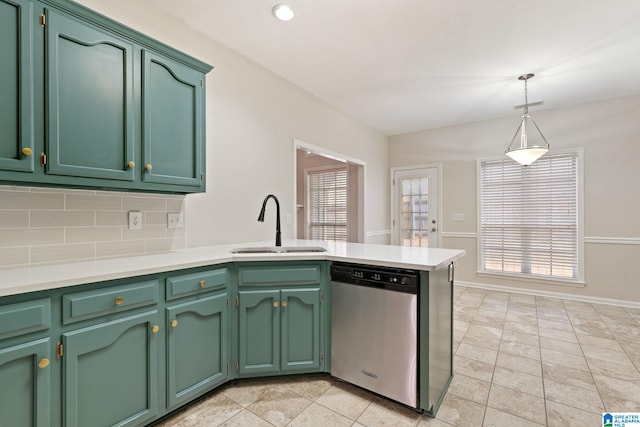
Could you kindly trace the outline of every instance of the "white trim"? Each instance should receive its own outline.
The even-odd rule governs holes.
[[[591,244],[600,244],[623,245],[640,245],[640,238],[632,237],[615,237],[593,236],[584,237],[584,242]],[[442,237],[451,238],[478,238],[477,232],[442,232]]]
[[[454,285],[498,291],[547,297],[565,299],[599,304],[603,304],[640,309],[640,302],[613,299],[578,295],[561,293],[559,292],[517,288],[513,287],[472,282],[460,281],[456,280]]]
[[[450,238],[477,238],[477,233],[475,232],[441,232],[441,236],[443,237]]]
[[[366,234],[367,237],[380,236],[385,235],[389,235],[391,234],[391,230],[373,230],[371,231],[367,231]]]
[[[579,148],[559,150],[554,150],[552,154],[577,154],[577,160],[577,240],[578,276],[576,286],[584,285],[586,268],[584,243],[585,245],[584,228],[584,170],[584,148],[580,147]],[[481,198],[481,166],[483,161],[499,160],[505,158],[502,156],[476,158],[476,228],[477,232],[476,251],[476,266],[480,267],[482,263],[481,235],[482,225]],[[495,274],[491,272],[478,271],[478,274]],[[550,278],[542,281],[554,282],[558,279]],[[532,276],[533,281],[538,279]],[[571,283],[566,284],[571,285]]]
[[[359,166],[358,185],[358,241],[362,243],[365,240],[363,235],[366,228],[367,217],[364,212],[368,197],[367,193],[368,189],[367,179],[367,162],[350,156],[327,149],[323,147],[305,142],[293,137],[293,210],[296,214],[293,217],[293,234],[294,238],[300,238],[297,234],[298,227],[297,222],[297,210],[298,206],[297,201],[297,150],[300,149],[330,158]]]
[[[596,237],[590,236],[592,237],[584,237],[585,243],[600,244],[606,244],[627,245],[640,245],[640,238],[634,238],[612,237]]]

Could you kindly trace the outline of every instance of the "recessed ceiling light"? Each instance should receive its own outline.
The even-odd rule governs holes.
[[[274,16],[278,19],[282,21],[288,21],[294,18],[294,12],[289,5],[283,3],[279,3],[273,7],[272,12]]]

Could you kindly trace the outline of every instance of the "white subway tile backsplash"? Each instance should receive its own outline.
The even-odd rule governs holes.
[[[0,186],[0,267],[7,267],[128,255],[142,255],[149,253],[165,252],[186,248],[185,229],[167,229],[167,213],[181,212],[185,214],[185,195],[136,194],[121,192],[10,186]],[[133,210],[143,212],[143,227],[139,230],[128,230],[128,212]]]
[[[80,244],[71,244],[48,246],[35,246],[31,248],[31,263],[46,263],[66,261],[71,261],[95,258],[95,243],[82,243]]]
[[[39,193],[16,191],[0,191],[0,209],[27,209],[34,210],[38,209],[51,210],[53,209],[60,210],[64,209],[64,194]]]
[[[122,211],[122,196],[94,195],[71,194],[66,196],[66,210],[89,210],[112,211]]]
[[[95,212],[87,211],[44,211],[37,210],[30,213],[30,227],[40,227],[91,226],[95,225]]]
[[[113,225],[126,226],[128,225],[128,212],[102,212],[98,211],[96,214],[96,226],[109,226]]]
[[[97,257],[115,257],[120,256],[145,255],[145,240],[136,240],[134,241],[103,242],[96,243],[96,253]]]
[[[136,197],[131,196],[123,198],[123,210],[128,211],[155,211],[166,212],[167,208],[167,203],[166,199],[153,197]]]
[[[167,230],[166,226],[152,225],[143,225],[143,229],[138,229],[130,230],[127,228],[123,229],[123,240],[139,240],[159,238],[165,238],[167,235]]]
[[[64,244],[64,228],[17,228],[15,229],[0,229],[0,247],[34,246],[39,245]]]
[[[122,241],[122,231],[121,227],[67,227],[65,233],[65,242],[68,243],[91,242]]]
[[[29,264],[30,258],[30,251],[28,246],[23,247],[0,248],[0,267],[11,266],[25,265]]]
[[[0,228],[20,228],[29,227],[29,210],[8,210],[6,211],[0,210]]]

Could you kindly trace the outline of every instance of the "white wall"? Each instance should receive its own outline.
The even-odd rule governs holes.
[[[500,156],[507,147],[520,120],[516,111],[512,117],[394,136],[389,138],[389,157],[390,167],[442,162],[443,168],[443,247],[465,249],[468,253],[460,262],[457,277],[460,281],[489,284],[594,297],[634,301],[640,301],[640,282],[637,267],[640,255],[640,96],[634,96],[546,111],[532,111],[532,115],[549,141],[552,150],[584,147],[585,209],[585,266],[586,286],[578,288],[506,279],[476,274],[476,212],[477,206],[476,171],[476,159],[480,157]],[[464,222],[451,222],[453,212],[464,212]]]
[[[273,239],[275,227],[275,208],[270,201],[264,225],[256,221],[263,198],[271,192],[280,199],[283,220],[288,212],[295,216],[293,186],[293,138],[299,139],[367,162],[367,185],[366,222],[367,230],[388,229],[388,153],[386,136],[337,111],[321,101],[231,50],[187,27],[183,23],[144,3],[125,0],[80,0],[82,4],[208,63],[216,67],[207,76],[207,193],[186,196],[186,240],[189,247],[213,244]],[[283,221],[283,238],[293,237],[293,228]],[[384,243],[388,236],[366,238],[368,242]]]

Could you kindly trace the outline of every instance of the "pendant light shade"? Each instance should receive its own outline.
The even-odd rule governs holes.
[[[527,166],[531,164],[546,153],[549,149],[549,144],[536,123],[529,113],[528,110],[527,81],[535,76],[532,74],[527,74],[517,77],[525,82],[525,98],[524,111],[521,122],[509,146],[505,152],[505,154],[523,166]],[[532,130],[531,123],[534,129],[538,132],[544,144],[529,144],[527,132]],[[520,135],[519,144],[515,143]]]

